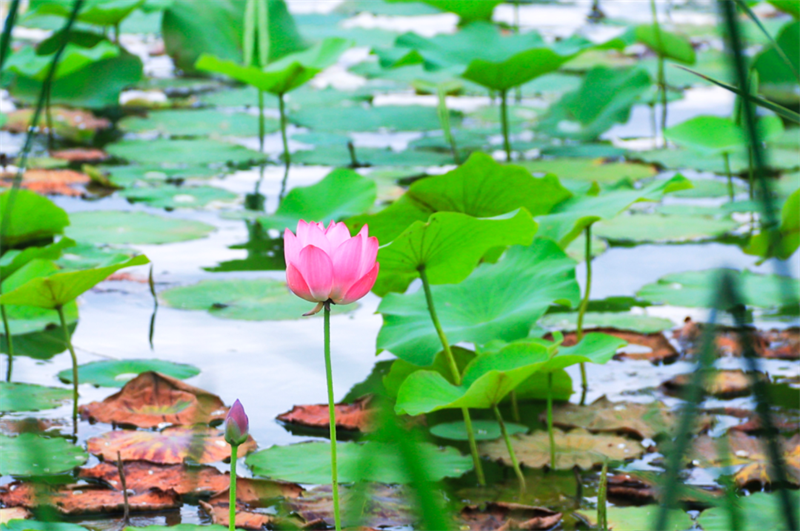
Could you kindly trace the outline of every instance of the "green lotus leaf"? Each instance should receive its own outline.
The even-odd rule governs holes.
[[[527,211],[521,209],[511,213],[491,218],[476,218],[456,212],[439,212],[431,215],[427,223],[416,221],[391,243],[380,248],[377,259],[380,264],[380,273],[372,291],[382,296],[391,291],[404,292],[412,280],[420,276],[423,269],[431,284],[454,284],[462,281],[470,274],[484,255],[492,249],[514,245],[526,245],[531,242],[536,231],[536,225]]]
[[[660,180],[638,189],[626,189],[576,196],[565,200],[554,207],[550,214],[536,218],[540,225],[539,237],[551,238],[564,248],[580,234],[588,226],[600,220],[612,219],[634,203],[641,201],[658,201],[665,193],[691,188],[691,182],[679,174],[668,180]]]
[[[329,484],[331,475],[330,442],[309,442],[284,446],[276,446],[249,454],[245,462],[255,475],[288,481],[313,484]],[[405,484],[411,481],[408,471],[402,465],[401,457],[395,444],[376,442],[359,443],[351,442],[338,442],[337,447],[339,480],[344,483],[364,481]],[[438,481],[446,477],[459,477],[473,468],[471,458],[450,447],[441,448],[428,443],[422,443],[418,449],[426,465],[426,471],[431,481]]]
[[[77,20],[99,26],[114,26],[118,24],[136,9],[143,4],[146,0],[86,0],[78,13]],[[32,0],[25,18],[32,18],[47,15],[55,15],[66,18],[70,16],[72,5],[61,0]]]
[[[262,154],[236,144],[208,139],[185,139],[181,140],[160,138],[153,140],[125,140],[107,146],[106,150],[112,155],[133,162],[143,164],[168,164],[173,167],[181,165],[206,165],[210,164],[225,165],[242,165],[254,163],[266,162],[266,157]]]
[[[555,205],[570,197],[571,193],[552,175],[539,178],[531,177],[530,172],[518,166],[500,164],[486,154],[474,153],[464,164],[445,174],[425,178],[414,182],[403,196],[390,206],[377,214],[360,216],[347,220],[351,231],[357,231],[365,224],[369,225],[371,235],[377,236],[381,244],[386,244],[393,240],[415,221],[425,222],[435,212],[457,212],[478,218],[491,218],[522,208],[535,216],[548,213]]]
[[[14,519],[0,525],[0,530],[5,531],[86,531],[87,528],[72,523],[44,521]],[[207,531],[216,531],[210,529]],[[223,530],[215,530],[218,531],[225,531]]]
[[[47,438],[29,433],[25,433],[15,437],[0,436],[0,474],[19,476],[42,476],[55,475],[70,471],[85,463],[88,458],[87,453],[81,448],[71,444],[65,438]]]
[[[620,330],[627,330],[647,334],[661,332],[673,329],[676,325],[670,319],[638,314],[619,312],[589,312],[585,313],[583,322],[584,330],[603,328],[612,328]],[[578,312],[558,312],[545,315],[536,324],[546,329],[566,331],[575,331],[577,327]]]
[[[615,506],[607,508],[607,520],[609,529],[616,531],[639,531],[643,529],[649,529],[653,527],[660,509],[660,505],[647,505],[639,507],[621,507]],[[691,517],[684,511],[680,509],[669,509],[665,531],[685,531],[693,528],[694,524]],[[576,511],[576,516],[594,528],[597,523],[597,511]],[[710,529],[703,527],[704,530],[713,531]],[[728,529],[727,526],[720,529]]]
[[[415,149],[409,149],[402,151],[380,148],[357,147],[354,151],[356,164],[372,167],[381,166],[412,166],[419,167],[442,166],[453,163],[451,154]],[[340,144],[319,146],[313,149],[298,151],[292,154],[292,161],[308,165],[320,165],[345,167],[353,165],[353,159],[346,141]]]
[[[441,126],[437,112],[435,108],[415,105],[395,105],[369,106],[336,106],[309,108],[303,108],[290,114],[289,121],[318,132],[418,131],[439,130]],[[451,124],[455,126],[459,123],[460,114],[450,111]]]
[[[195,65],[197,70],[222,74],[266,92],[277,95],[284,94],[297,88],[309,81],[321,71],[335,63],[343,52],[351,46],[351,42],[342,38],[327,38],[310,48],[289,54],[269,64],[263,68],[244,65],[232,60],[221,59],[206,53],[200,56]]]
[[[339,221],[345,218],[365,212],[374,205],[377,195],[377,188],[374,181],[348,169],[336,169],[327,175],[319,182],[310,186],[292,188],[280,203],[274,214],[257,219],[264,229],[276,229],[281,231],[287,227],[295,231],[299,220],[322,222],[327,225],[330,221]]]
[[[49,239],[56,235],[63,233],[64,228],[70,223],[67,213],[49,199],[27,190],[9,190],[0,194],[0,216],[5,216],[4,212],[8,205],[10,197],[15,196],[12,206],[12,210],[4,227],[3,242],[4,246],[11,247],[26,243]]]
[[[55,261],[60,258],[64,249],[75,247],[76,243],[71,239],[63,236],[58,242],[41,247],[28,247],[23,250],[12,249],[5,252],[0,259],[0,278],[5,279],[25,265],[35,259]]]
[[[634,33],[636,40],[644,44],[657,54],[681,63],[691,65],[696,62],[696,55],[691,43],[688,39],[678,34],[667,31],[663,27],[658,27],[649,23],[648,25],[641,25],[634,28]]]
[[[122,131],[134,133],[147,134],[157,133],[161,136],[184,137],[207,136],[217,137],[224,136],[242,137],[255,136],[259,134],[259,121],[257,117],[245,113],[225,112],[209,109],[197,110],[162,110],[148,113],[147,117],[129,116],[119,121],[118,126]],[[279,121],[273,118],[265,117],[265,133],[270,134],[279,130]]]
[[[59,325],[60,321],[58,313],[53,310],[31,306],[26,301],[24,305],[5,304],[11,334],[15,337],[13,342],[16,346],[16,337],[41,332]],[[59,269],[52,261],[40,259],[33,259],[9,276],[3,279],[2,288],[3,293],[10,293],[32,281],[58,273]],[[73,301],[63,306],[65,317],[68,324],[74,324],[78,318],[77,304]],[[53,346],[56,352],[64,352],[63,332],[61,332]]]
[[[61,273],[57,273],[44,277],[35,278],[15,289],[0,296],[0,304],[33,306],[41,308],[54,309],[73,301],[80,295],[122,268],[146,264],[151,262],[145,255],[138,255],[125,262],[88,270]]]
[[[84,211],[71,214],[72,225],[68,228],[68,235],[78,241],[102,244],[160,244],[191,240],[204,237],[216,229],[212,226],[201,222],[171,217],[158,216],[142,212],[118,211]]]
[[[730,219],[716,219],[698,216],[672,216],[654,215],[624,214],[611,219],[598,222],[593,229],[593,235],[616,242],[681,242],[713,239],[721,237],[737,228],[740,224]]]
[[[0,382],[0,412],[36,411],[58,407],[64,402],[72,398],[71,390],[24,383]]]
[[[469,436],[463,421],[451,422],[438,424],[430,428],[430,433],[437,437],[450,440],[468,441]],[[492,440],[500,438],[502,435],[499,423],[491,420],[472,420],[472,426],[475,436],[475,440]],[[510,422],[506,422],[505,427],[509,435],[513,435],[519,433],[526,433],[530,430],[527,426]]]
[[[465,24],[472,21],[480,20],[491,21],[495,7],[503,1],[501,0],[422,0],[420,1],[425,4],[432,6],[439,10],[453,13],[459,16],[460,24]],[[420,0],[385,0],[389,3],[412,2],[417,4]]]
[[[779,492],[756,492],[748,496],[735,498],[739,509],[738,528],[742,531],[761,531],[767,529],[776,530],[787,530],[786,524]],[[722,531],[730,529],[730,513],[725,506],[709,508],[702,512],[698,518],[698,524],[706,531]],[[789,490],[786,494],[790,496],[792,505],[796,508],[800,503],[800,497],[797,492]]]
[[[144,202],[153,207],[170,209],[181,208],[193,208],[202,207],[214,201],[230,201],[238,198],[237,194],[224,189],[210,186],[183,186],[161,185],[163,186],[130,188],[121,191],[120,195],[132,202]]]
[[[788,197],[781,210],[781,223],[776,235],[763,230],[752,236],[748,245],[744,250],[748,254],[759,256],[765,259],[776,257],[782,260],[786,260],[792,256],[800,246],[800,188]],[[777,245],[770,245],[774,237]]]
[[[94,62],[115,57],[120,53],[119,48],[108,41],[100,41],[96,46],[88,48],[69,43],[65,48],[53,79],[58,79],[77,71]],[[47,75],[53,59],[53,55],[38,55],[33,47],[27,46],[14,53],[6,62],[5,69],[16,74],[42,82]]]
[[[765,85],[796,85],[798,81],[796,74],[800,68],[800,25],[800,21],[794,20],[783,27],[775,40],[794,67],[793,72],[773,46],[769,46],[756,56],[753,66],[758,73],[760,82]]]
[[[102,360],[78,366],[78,378],[80,383],[106,387],[121,387],[129,381],[144,372],[153,371],[178,379],[185,379],[198,375],[201,371],[192,365],[176,363],[164,360],[154,359],[150,360],[131,359],[133,360]],[[58,373],[58,378],[65,383],[72,383],[72,369],[66,369]]]
[[[553,241],[537,238],[530,247],[512,246],[496,264],[482,263],[467,279],[456,285],[432,286],[432,295],[443,330],[452,344],[464,341],[480,345],[499,339],[510,341],[527,337],[532,323],[536,322],[553,303],[576,306],[580,298],[580,291],[574,273],[575,264]],[[387,350],[404,360],[419,366],[432,365],[435,355],[442,347],[431,321],[423,290],[414,293],[402,295],[390,293],[384,297],[378,309],[383,315],[384,322],[377,339],[378,351]]]

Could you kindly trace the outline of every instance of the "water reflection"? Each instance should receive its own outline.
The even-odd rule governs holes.
[[[245,243],[229,246],[230,249],[242,249],[247,251],[246,258],[220,262],[217,266],[202,268],[206,271],[214,272],[249,271],[272,271],[285,270],[283,238],[271,238],[257,220],[244,220],[249,240]]]

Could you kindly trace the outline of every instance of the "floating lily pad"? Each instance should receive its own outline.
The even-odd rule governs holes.
[[[195,376],[201,372],[194,366],[156,359],[148,360],[137,360],[103,360],[78,366],[79,381],[84,384],[89,384],[106,387],[121,387],[143,372],[154,371],[178,379],[185,379]],[[67,369],[58,373],[58,378],[66,383],[72,383],[72,369]]]
[[[581,294],[574,276],[574,263],[550,240],[536,239],[530,247],[513,246],[497,264],[482,264],[461,284],[432,286],[432,294],[443,330],[451,343],[466,341],[480,344],[497,339],[509,341],[526,337],[531,326],[553,302],[576,305]],[[441,343],[432,324],[423,292],[420,290],[412,294],[401,295],[392,293],[385,296],[378,308],[385,320],[378,336],[377,345],[380,350],[388,350],[406,361],[422,366],[431,364],[435,355],[441,348]]]
[[[436,109],[432,107],[416,106],[403,106],[394,105],[370,107],[359,106],[341,107],[328,107],[301,109],[291,114],[288,119],[297,124],[318,131],[366,132],[371,131],[404,131],[437,130],[441,128]],[[451,125],[456,126],[460,122],[458,113],[450,112]]]
[[[32,520],[20,520],[13,520],[3,523],[0,527],[3,531],[24,531],[28,530],[35,531],[86,531],[87,528],[72,523],[60,522],[52,522]]]
[[[248,456],[246,462],[255,475],[299,483],[322,484],[329,483],[331,478],[330,447],[329,442],[311,442],[284,446],[274,446]],[[351,442],[341,443],[337,443],[339,481],[345,483],[364,481],[373,481],[383,483],[407,483],[412,481],[404,467],[396,445],[377,442],[357,443]],[[426,471],[430,481],[438,481],[446,477],[459,477],[473,468],[471,458],[450,447],[440,448],[428,443],[423,443],[418,448],[427,465]]]
[[[172,165],[202,165],[207,164],[228,165],[245,165],[251,163],[258,163],[267,161],[265,155],[236,144],[208,139],[193,139],[177,140],[164,138],[149,140],[125,140],[107,146],[107,153],[134,163],[147,164],[168,163]]]
[[[56,437],[52,438],[47,438],[27,433],[14,437],[8,437],[0,435],[0,454],[2,458],[0,462],[0,473],[4,475],[23,476],[40,476],[55,475],[69,471],[85,463],[88,457],[85,451],[81,448],[69,443],[66,439]]]
[[[618,242],[681,242],[713,239],[721,237],[737,228],[739,224],[731,219],[714,219],[696,216],[680,216],[642,215],[635,214],[618,216],[609,220],[599,221],[592,232],[599,237]]]
[[[161,136],[173,137],[218,136],[225,136],[244,137],[255,136],[259,134],[259,120],[257,116],[243,113],[229,113],[207,109],[198,110],[167,110],[150,112],[146,118],[133,116],[125,118],[119,122],[118,126],[123,132],[138,133],[157,133]],[[279,131],[279,123],[275,118],[265,117],[265,130],[267,134]]]
[[[568,180],[595,181],[601,184],[613,184],[625,178],[635,181],[652,177],[657,173],[653,165],[625,162],[606,162],[602,159],[576,158],[557,158],[555,159],[545,159],[521,162],[520,165],[535,174],[554,174],[560,178]]]
[[[452,155],[422,150],[415,150],[395,151],[390,149],[370,148],[360,148],[355,149],[356,162],[358,165],[369,166],[440,166],[452,163]],[[347,144],[335,146],[324,146],[309,150],[298,151],[292,155],[292,160],[298,162],[309,165],[350,166],[353,161]]]
[[[622,330],[628,330],[648,334],[672,329],[676,325],[670,320],[665,318],[621,312],[585,312],[584,317],[584,330],[602,328],[612,328]],[[574,312],[557,312],[545,315],[538,322],[539,326],[548,329],[555,329],[565,331],[573,331],[577,329],[577,320],[578,314]]]
[[[723,180],[713,179],[693,179],[691,181],[693,188],[678,191],[674,192],[674,197],[685,198],[727,197],[729,193],[728,183]],[[735,181],[733,183],[734,193],[737,195],[746,191],[742,185]],[[719,214],[718,208],[716,213]]]
[[[247,320],[283,320],[298,319],[313,309],[314,304],[303,300],[291,293],[284,282],[266,278],[249,280],[234,279],[228,280],[205,280],[193,285],[171,288],[160,293],[161,298],[170,306],[181,309],[194,310],[206,310],[213,315],[221,318]],[[343,313],[354,310],[358,305],[337,306],[332,307],[333,313]]]
[[[692,271],[667,275],[656,282],[645,286],[637,292],[637,296],[650,302],[689,307],[711,307],[715,302],[719,279],[724,269],[711,269],[702,271]],[[800,280],[775,275],[757,274],[748,271],[726,270],[737,281],[742,299],[747,305],[765,308],[779,307],[786,302],[786,293],[800,293]]]
[[[0,382],[0,412],[35,411],[54,408],[59,406],[73,396],[71,390],[59,388],[47,387],[39,385],[22,383]]]
[[[617,436],[603,435],[594,435],[582,429],[573,430],[567,433],[554,429],[556,461],[556,469],[567,470],[577,466],[582,469],[587,470],[599,465],[608,459],[615,461],[640,458],[646,450],[639,442]],[[538,468],[550,465],[550,445],[547,431],[539,431],[528,435],[517,435],[511,439],[515,454],[522,465]],[[510,466],[508,450],[503,440],[480,444],[479,450],[481,454]]]
[[[120,194],[132,202],[144,202],[154,207],[171,209],[180,208],[192,208],[205,206],[213,201],[230,201],[238,198],[237,194],[220,188],[208,186],[193,186],[179,187],[167,185],[161,186],[132,188],[121,191]]]
[[[721,175],[726,175],[725,163],[722,156],[709,157],[705,156],[699,156],[695,151],[683,148],[636,152],[635,159],[657,164],[669,169],[692,169],[711,172]],[[769,156],[766,161],[769,167],[784,170],[795,170],[800,168],[800,161],[797,150],[777,147],[769,150]],[[730,155],[730,164],[732,172],[737,175],[746,173],[749,168],[749,158],[746,152],[733,151]]]
[[[111,182],[118,186],[129,187],[136,183],[178,182],[188,179],[205,179],[223,174],[226,168],[214,168],[206,166],[188,165],[178,165],[174,167],[163,166],[156,164],[146,165],[102,166],[98,169],[109,173],[108,177]]]
[[[762,531],[768,529],[776,531],[783,531],[788,530],[780,498],[781,493],[757,492],[745,497],[739,497],[735,500],[739,508],[738,527],[739,531]],[[698,518],[698,523],[704,531],[727,531],[731,529],[730,513],[726,506],[708,509],[702,512]],[[800,495],[795,491],[788,491],[787,495],[792,499],[792,506],[797,507],[800,503]]]
[[[467,430],[463,421],[438,424],[430,428],[431,434],[444,439],[466,441],[469,439]],[[499,439],[502,435],[499,424],[495,421],[477,420],[473,420],[472,424],[475,440],[492,440]],[[509,435],[528,432],[529,428],[524,425],[506,422],[505,426]]]
[[[158,464],[179,464],[189,461],[206,464],[229,459],[231,455],[230,445],[225,441],[223,432],[214,428],[202,427],[198,428],[172,427],[159,432],[147,431],[121,430],[109,432],[97,437],[90,438],[87,442],[87,448],[90,453],[100,456],[105,460],[116,461],[118,451],[123,461],[147,461]],[[255,449],[256,442],[250,437],[238,448],[240,457]]]
[[[177,425],[185,425],[206,424],[223,420],[228,409],[218,396],[175,379],[151,371],[140,374],[126,383],[120,391],[108,397],[101,402],[93,402],[80,407],[81,415],[97,422],[146,428],[154,428],[166,423]]]
[[[79,241],[100,244],[158,244],[180,242],[204,237],[214,230],[213,226],[201,222],[171,217],[163,217],[142,212],[114,211],[91,211],[75,212],[70,216],[71,224],[67,231],[70,237]]]
[[[655,520],[660,509],[660,505],[649,505],[640,507],[607,507],[607,514],[608,528],[614,531],[639,531],[653,528]],[[685,531],[692,528],[694,523],[687,513],[679,509],[671,509],[668,513],[667,523],[663,531]],[[576,516],[594,528],[597,524],[597,511],[576,511]],[[720,529],[729,529],[725,527]]]
[[[64,270],[80,270],[100,267],[126,261],[136,254],[134,250],[123,248],[114,248],[107,246],[97,246],[90,244],[80,243],[66,249],[60,258],[54,262]],[[69,238],[62,238],[62,241]]]

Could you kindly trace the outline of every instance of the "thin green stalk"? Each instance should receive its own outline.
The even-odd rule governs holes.
[[[521,421],[517,396],[515,391],[511,391],[510,395],[512,408],[512,417],[515,422],[520,423]]]
[[[17,14],[19,10],[20,0],[12,0],[6,17],[2,36],[0,36],[0,71],[2,69],[10,47],[11,35],[14,24],[15,25]]]
[[[748,169],[748,175],[749,197],[751,200],[755,198],[754,187],[754,171],[753,150],[751,146],[748,149],[749,160]]]
[[[229,499],[229,531],[235,531],[236,505],[237,498],[236,495],[236,489],[237,475],[236,468],[238,457],[238,445],[231,445],[231,465],[230,476]]]
[[[337,455],[336,450],[336,425],[332,370],[330,347],[330,300],[324,303],[324,348],[326,372],[328,399],[331,448],[332,487],[335,527],[336,531],[341,531],[341,524],[339,500],[338,483]]]
[[[71,355],[72,367],[73,393],[73,425],[74,433],[77,434],[78,402],[79,395],[78,390],[79,381],[78,378],[78,361],[71,340],[71,336],[66,321],[63,309],[63,306],[57,306],[56,309],[59,315],[65,341]]]
[[[46,119],[47,135],[47,139],[48,151],[52,151],[53,147],[54,129],[52,117],[51,96],[51,91],[49,85],[46,89],[46,96],[45,111]]]
[[[759,28],[766,37],[785,64],[792,72],[796,79],[800,82],[800,74],[781,46],[777,43],[745,1],[741,0],[735,0],[738,5]]]
[[[287,119],[284,99],[284,95],[282,92],[278,97],[280,117],[280,124],[283,147],[283,154],[285,166],[285,172],[282,181],[281,190],[279,196],[279,201],[282,200],[285,194],[291,161],[291,156],[290,154],[286,129],[287,127]]]
[[[427,304],[432,321],[444,350],[455,385],[460,385],[462,380],[461,374],[458,368],[450,346],[439,321],[435,308],[430,286],[424,266],[420,266],[419,272],[426,298]],[[478,454],[475,436],[470,414],[468,408],[464,407],[462,412],[469,442],[470,449],[479,485],[485,485],[485,478],[480,459]]]
[[[245,66],[251,66],[253,63],[253,50],[255,46],[255,31],[256,7],[255,0],[247,0],[244,11],[243,26],[243,62]]]
[[[262,68],[266,66],[269,61],[269,56],[270,40],[268,24],[269,20],[269,10],[266,0],[259,0],[257,4],[258,41],[259,59],[259,63]]]
[[[520,482],[520,493],[524,494],[526,490],[526,485],[525,478],[522,472],[511,442],[510,438],[501,414],[496,404],[492,406],[495,415],[500,427],[502,435],[507,447],[514,471]]]
[[[264,94],[262,90],[258,90],[258,98],[259,120],[259,151],[263,152],[264,148],[265,130],[264,103]]]
[[[121,32],[120,25],[119,23],[118,23],[114,25],[114,32],[115,44],[119,45],[120,43]]]
[[[511,148],[509,136],[508,111],[507,106],[507,90],[500,90],[500,100],[501,106],[500,106],[502,130],[506,159],[509,163],[511,160]]]
[[[600,531],[608,531],[607,512],[607,478],[608,464],[606,459],[603,464],[600,477],[600,482],[598,490],[597,521],[597,526]]]
[[[151,264],[148,277],[148,282],[150,293],[153,298],[154,306],[153,311],[150,322],[148,339],[151,350],[154,350],[154,342],[153,344],[155,326],[156,318],[158,307],[158,301],[156,292],[155,287],[153,273],[153,265]]]
[[[655,103],[648,104],[650,111],[650,122],[653,141],[653,145],[654,149],[658,147],[658,130],[656,116],[655,107]]]
[[[551,371],[548,374],[547,401],[547,425],[550,449],[550,468],[555,471],[556,467],[556,461],[555,444],[553,426],[553,422],[552,405],[553,401],[552,396],[552,382],[553,376]]]
[[[664,49],[660,26],[659,24],[655,0],[650,0],[650,4],[656,40],[656,44],[659,50],[657,52],[658,60],[657,83],[661,93],[662,112],[661,127],[663,146],[667,146],[666,136],[664,135],[667,125],[667,92],[664,68],[664,59],[662,50]]]
[[[586,286],[584,296],[580,304],[577,322],[576,337],[576,343],[579,343],[583,337],[583,327],[584,317],[589,303],[591,288],[592,266],[591,241],[591,223],[585,227],[585,250],[586,272]],[[583,395],[581,402],[583,404],[588,386],[588,382],[586,372],[585,363],[580,364]]]
[[[0,305],[0,315],[2,318],[6,340],[6,347],[8,358],[8,362],[6,376],[6,381],[9,382],[11,381],[13,361],[14,352],[13,347],[13,342],[5,305]]]
[[[727,152],[723,153],[725,169],[727,177],[729,198],[730,202],[734,202],[735,197],[733,181],[731,169],[730,164],[730,159],[729,154]]]
[[[441,85],[437,85],[437,91],[438,103],[437,110],[442,127],[444,136],[450,147],[455,164],[459,165],[460,161],[457,150],[457,146],[453,134],[452,134],[448,108],[447,108],[445,91]]]

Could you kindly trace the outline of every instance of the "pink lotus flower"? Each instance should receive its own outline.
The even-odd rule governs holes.
[[[225,420],[225,439],[231,446],[238,446],[242,444],[247,440],[249,433],[249,420],[238,398],[229,410]]]
[[[287,227],[284,237],[287,284],[292,292],[305,300],[318,303],[317,307],[307,315],[317,313],[327,300],[337,304],[349,304],[365,296],[372,288],[378,275],[379,265],[376,260],[379,245],[376,237],[368,237],[368,228],[366,224],[357,235],[352,238],[345,224],[331,222],[327,228],[321,223],[312,222],[308,223],[301,220],[298,224],[296,237]]]

